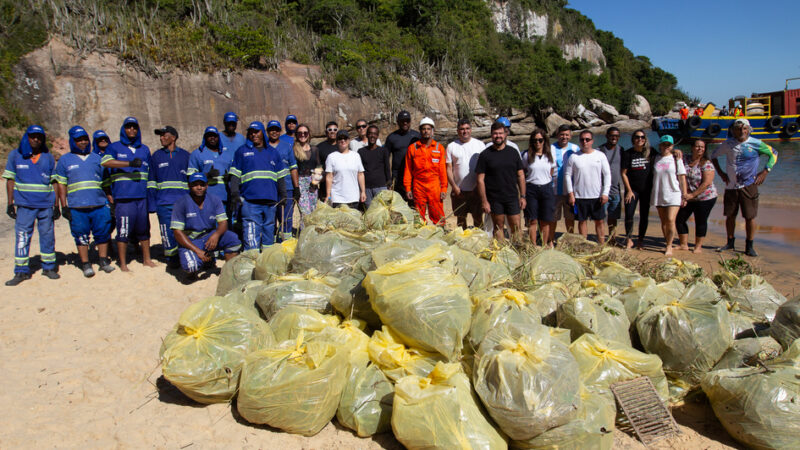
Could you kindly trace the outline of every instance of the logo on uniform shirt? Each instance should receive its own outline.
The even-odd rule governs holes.
[[[167,162],[163,162],[165,163],[161,163],[157,166],[160,168],[167,167],[169,166],[169,163]]]
[[[188,218],[195,217],[197,216],[197,213],[194,212],[190,212],[186,214],[187,219]]]
[[[17,164],[16,167],[18,169],[28,169],[29,167],[28,165],[24,164]]]
[[[254,152],[244,152],[243,155],[245,157],[254,156]]]
[[[128,157],[128,155],[123,153],[117,155],[117,159],[127,159]]]
[[[76,169],[80,168],[79,167],[79,165],[71,165],[67,167],[67,170],[70,171]]]
[[[275,161],[270,161],[270,163],[272,166],[276,166],[276,165]]]
[[[128,146],[128,149],[132,151],[133,152],[137,151],[135,150],[137,149],[133,146]]]
[[[206,160],[202,162],[205,164],[210,164],[214,162],[214,160]]]

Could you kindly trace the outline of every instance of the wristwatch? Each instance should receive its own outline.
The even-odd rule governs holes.
[[[768,173],[771,172],[772,169],[768,167],[765,167],[765,169]]]

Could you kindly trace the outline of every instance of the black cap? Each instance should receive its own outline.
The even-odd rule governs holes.
[[[411,116],[409,112],[405,110],[403,110],[399,112],[397,116],[397,121],[406,120],[410,121],[411,120]]]
[[[346,138],[348,139],[350,138],[349,134],[347,130],[342,129],[338,131],[336,137],[338,139],[342,138]]]
[[[172,134],[176,139],[180,136],[179,135],[177,131],[174,127],[168,125],[158,129],[153,130],[155,134],[160,136],[166,133]]]

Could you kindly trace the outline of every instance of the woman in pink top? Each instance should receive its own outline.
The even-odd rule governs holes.
[[[708,218],[718,196],[714,183],[715,171],[714,167],[707,157],[706,152],[706,143],[698,139],[693,144],[691,156],[685,158],[687,177],[688,192],[685,198],[686,202],[679,211],[676,220],[676,226],[679,238],[680,249],[688,251],[688,227],[687,222],[690,216],[694,214],[696,235],[693,253],[702,253],[702,243],[706,235]]]

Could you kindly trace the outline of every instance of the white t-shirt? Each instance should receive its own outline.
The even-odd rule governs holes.
[[[552,172],[557,166],[556,161],[550,162],[545,155],[538,156],[534,156],[534,160],[531,164],[529,162],[527,150],[522,156],[525,167],[526,183],[530,183],[538,186],[549,184],[553,181]]]
[[[360,156],[357,152],[350,151],[346,153],[342,153],[337,151],[329,155],[326,161],[325,173],[333,173],[333,179],[331,189],[330,199],[332,203],[349,203],[358,202],[360,198],[360,190],[358,182],[358,173],[365,171]]]
[[[352,139],[349,145],[349,149],[354,152],[357,152],[359,149],[368,145],[368,141],[362,141],[357,138],[353,138],[355,139]],[[376,140],[376,145],[380,147],[382,144],[380,139]]]
[[[599,198],[603,195],[608,196],[610,189],[611,173],[607,158],[602,152],[595,150],[590,153],[579,152],[571,155],[567,161],[564,171],[565,194],[574,193],[575,198],[584,199],[595,199]]]
[[[452,164],[454,180],[461,190],[469,192],[475,189],[477,183],[475,169],[479,155],[485,148],[484,144],[479,140],[472,138],[467,143],[463,143],[459,140],[449,143],[446,149],[446,164]]]
[[[686,171],[682,160],[678,160],[676,165],[676,158],[672,155],[664,157],[659,155],[654,159],[653,170],[653,184],[651,198],[651,203],[656,206],[660,207],[681,205],[681,193],[678,175],[686,175]]]

